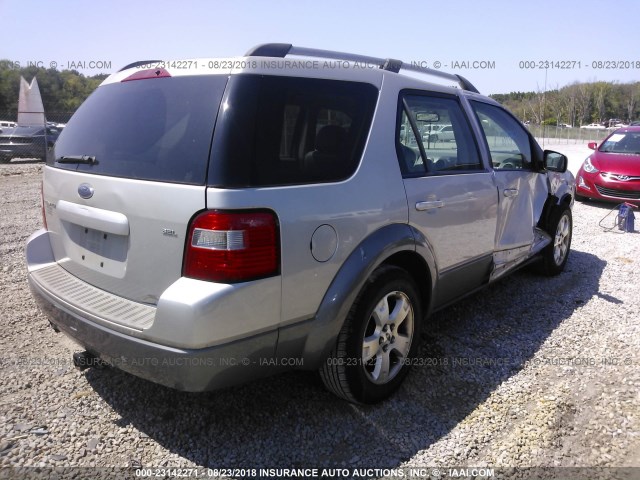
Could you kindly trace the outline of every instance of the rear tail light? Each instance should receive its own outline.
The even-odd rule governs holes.
[[[202,280],[229,283],[242,282],[279,274],[280,257],[279,230],[276,216],[273,212],[263,211],[225,212],[212,210],[201,213],[192,220],[189,228],[183,270],[183,276]]]

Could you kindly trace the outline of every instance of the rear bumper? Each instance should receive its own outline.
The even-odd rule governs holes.
[[[46,155],[46,150],[42,145],[26,144],[16,144],[14,145],[0,145],[0,156],[8,158],[44,158]]]
[[[40,307],[54,325],[85,349],[111,365],[142,378],[173,388],[186,391],[206,391],[244,382],[273,373],[266,365],[272,356],[277,335],[272,332],[218,346],[202,349],[179,349],[156,344],[113,331],[82,318],[70,312],[60,303],[43,291],[30,275],[29,284],[32,292]]]
[[[206,391],[244,382],[277,372],[273,360],[277,339],[277,330],[272,330],[210,347],[193,349],[172,347],[127,334],[91,320],[91,315],[85,314],[43,286],[36,273],[40,269],[51,266],[52,257],[47,231],[38,231],[27,242],[28,281],[32,294],[53,325],[91,353],[117,368],[146,379],[175,389],[187,391]]]

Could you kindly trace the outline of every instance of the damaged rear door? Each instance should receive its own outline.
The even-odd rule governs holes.
[[[532,140],[525,128],[510,114],[499,106],[478,101],[471,102],[482,129],[490,155],[498,190],[499,204],[495,242],[494,267],[491,277],[495,279],[529,258],[550,242],[550,236],[537,227],[548,193],[547,180],[545,174],[538,171],[533,161]]]

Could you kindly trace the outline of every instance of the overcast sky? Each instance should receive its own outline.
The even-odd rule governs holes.
[[[61,69],[72,67],[86,74],[110,73],[133,61],[151,59],[172,59],[242,55],[255,44],[276,42],[400,59],[432,67],[440,61],[440,69],[461,74],[469,79],[485,94],[544,89],[550,89],[577,81],[603,80],[625,82],[640,80],[640,1],[635,0],[529,1],[488,0],[420,1],[275,0],[165,1],[74,1],[0,0],[0,58],[25,65],[29,62]]]

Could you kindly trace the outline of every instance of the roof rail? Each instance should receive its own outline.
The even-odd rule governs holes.
[[[407,64],[399,60],[388,58],[388,59],[335,51],[293,46],[292,44],[278,43],[270,43],[256,46],[248,51],[244,56],[255,56],[276,57],[283,58],[289,55],[297,56],[332,59],[372,64],[377,66],[382,69],[398,73],[402,70],[433,76],[455,82],[458,86],[464,90],[472,92],[479,93],[472,83],[462,76],[428,68]]]

